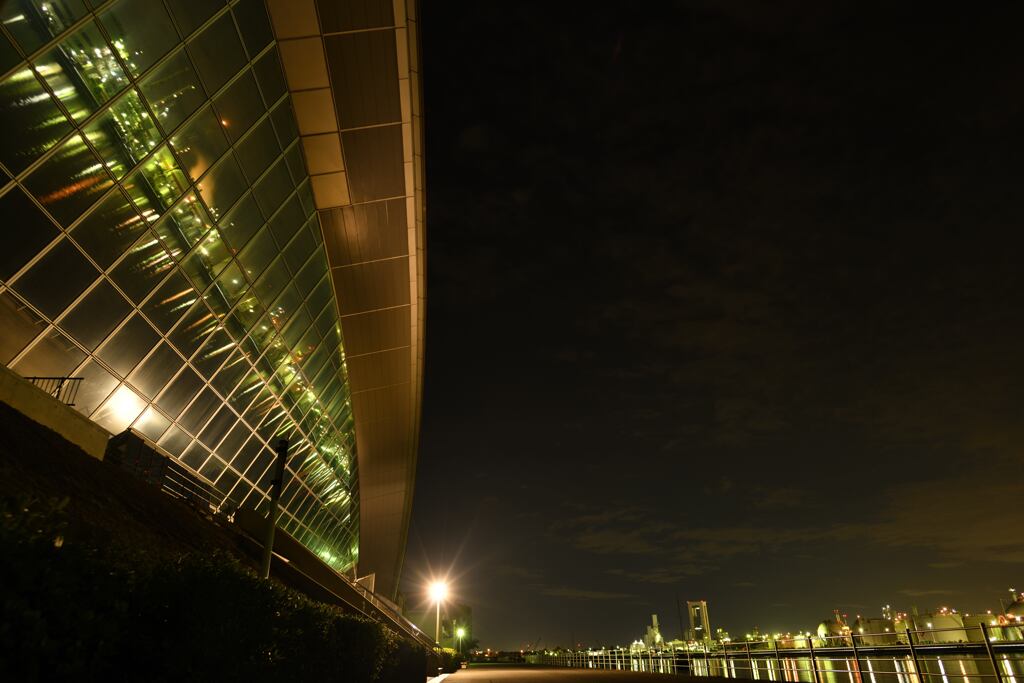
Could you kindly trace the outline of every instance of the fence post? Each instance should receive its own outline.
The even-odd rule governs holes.
[[[999,670],[998,663],[993,650],[990,639],[987,625],[983,622],[979,624],[986,650],[994,671],[996,683],[1002,683],[1002,676]]]
[[[807,638],[808,649],[810,654],[811,676],[814,683],[818,683],[819,679],[816,664],[816,659],[815,657],[812,636],[808,635]]]
[[[745,641],[745,646],[748,662],[749,671],[751,679],[754,679],[754,668],[753,661],[750,649],[750,643]]]
[[[856,644],[856,634],[851,633],[851,645],[853,652],[855,666],[857,674],[857,683],[863,683],[859,658],[859,656]]]
[[[685,651],[687,666],[687,676],[694,676],[693,671],[688,642],[687,640],[685,643]]]
[[[915,676],[917,679],[918,683],[925,683],[924,679],[921,675],[921,670],[919,661],[914,644],[912,631],[908,628],[904,628],[908,639],[908,645],[914,667]]]

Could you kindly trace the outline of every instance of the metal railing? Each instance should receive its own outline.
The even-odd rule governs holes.
[[[75,406],[74,402],[80,387],[83,377],[40,377],[33,376],[24,378],[37,387],[69,406]]]
[[[1024,683],[1024,624],[995,627],[980,625],[962,627],[820,637],[804,636],[775,640],[729,643],[699,644],[677,649],[609,648],[594,650],[547,653],[540,658],[541,663],[553,666],[630,671],[804,683]]]

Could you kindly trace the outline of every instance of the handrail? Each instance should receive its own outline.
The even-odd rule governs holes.
[[[56,398],[68,406],[75,406],[74,402],[84,377],[52,377],[30,376],[23,379],[25,379],[48,394]]]

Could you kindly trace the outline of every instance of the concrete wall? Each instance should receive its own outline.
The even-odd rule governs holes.
[[[102,460],[110,434],[104,429],[70,407],[35,386],[7,367],[0,366],[0,400],[31,419],[55,432],[93,457]]]

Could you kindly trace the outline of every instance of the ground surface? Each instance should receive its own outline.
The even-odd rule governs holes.
[[[516,665],[503,666],[497,665],[486,665],[462,670],[446,679],[455,683],[633,683],[662,683],[704,680],[680,676],[631,672],[544,667]]]

